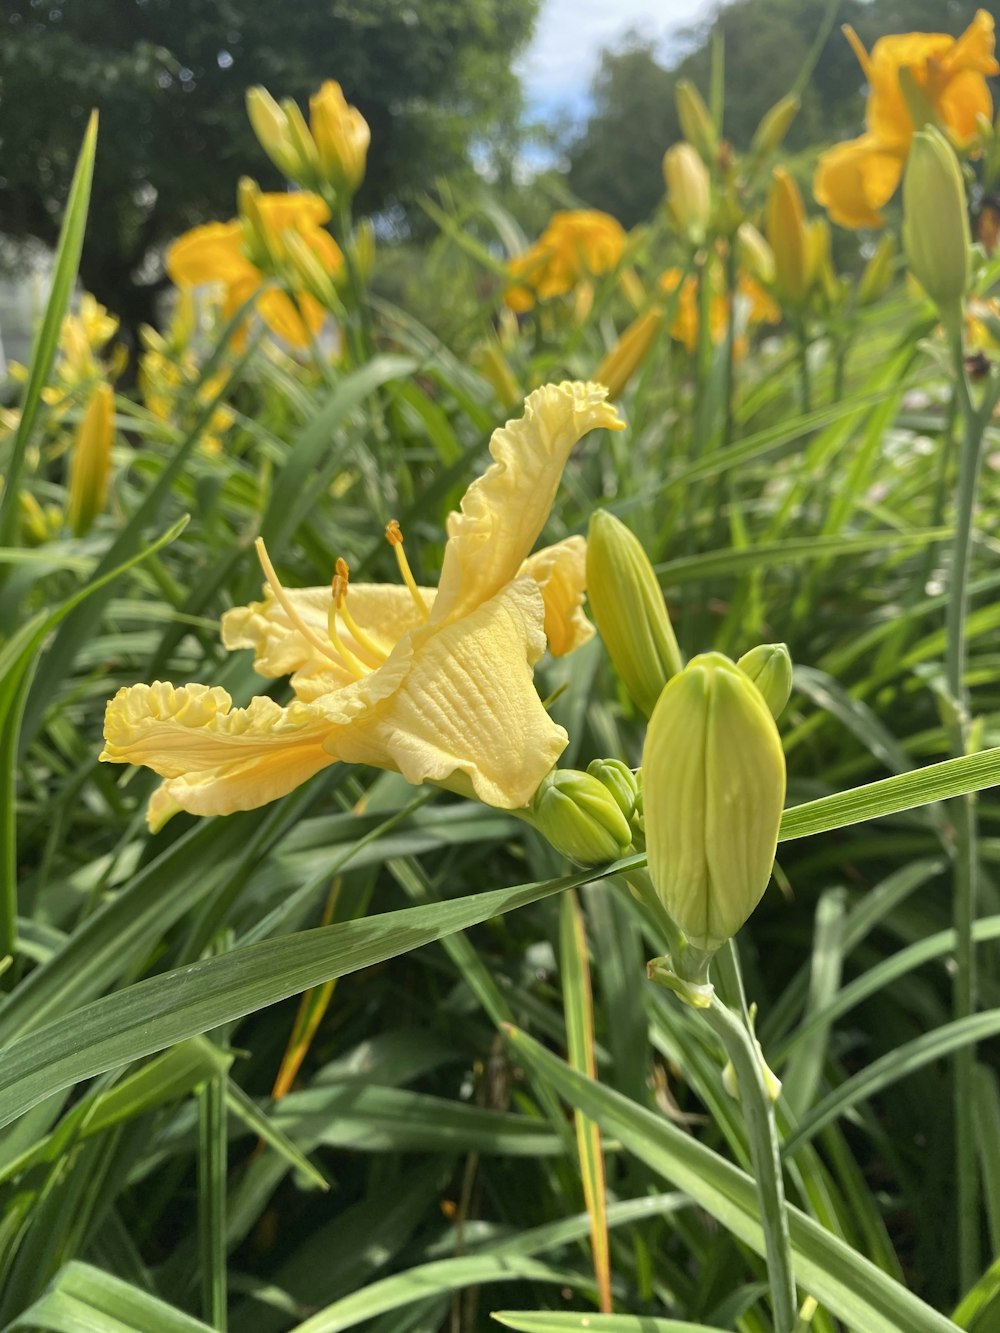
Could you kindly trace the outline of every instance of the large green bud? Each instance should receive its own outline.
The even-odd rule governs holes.
[[[627,852],[632,843],[632,833],[628,818],[621,807],[618,793],[611,790],[598,776],[577,770],[553,769],[542,781],[530,805],[530,818],[534,826],[562,855],[582,866],[592,866],[615,860]]]
[[[944,320],[955,331],[961,318],[961,303],[969,283],[971,244],[967,200],[960,167],[952,147],[938,130],[931,126],[914,134],[903,182],[903,242],[910,271],[937,306]]]
[[[664,689],[650,719],[643,754],[643,803],[649,874],[666,911],[695,948],[710,954],[738,931],[760,899],[770,879],[785,794],[785,761],[774,718],[761,692],[736,664],[720,653],[706,653],[695,658]]]
[[[635,704],[648,718],[666,682],[682,668],[681,656],[655,572],[640,542],[621,521],[602,509],[594,512],[589,524],[586,561],[587,591],[590,608],[614,667]]]

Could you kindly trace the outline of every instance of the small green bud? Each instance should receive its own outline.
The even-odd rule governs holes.
[[[875,302],[887,289],[892,279],[893,268],[896,252],[896,239],[892,233],[886,231],[881,238],[874,253],[867,263],[859,281],[857,297],[859,306],[867,306]]]
[[[743,222],[736,234],[737,247],[740,260],[753,276],[766,285],[771,285],[775,278],[775,258],[770,246],[758,229],[748,222]]]
[[[708,953],[717,949],[738,931],[764,893],[771,875],[785,794],[785,761],[775,722],[760,691],[728,657],[709,652],[697,657],[665,687],[649,722],[643,754],[644,818],[650,878],[666,910],[694,948]]]
[[[706,163],[712,163],[718,155],[718,134],[709,110],[693,83],[683,78],[677,84],[675,90],[675,100],[682,133],[684,137],[699,153]]]
[[[800,99],[791,93],[780,99],[762,118],[754,134],[751,146],[751,153],[755,156],[762,156],[776,150],[783,141],[800,108]]]
[[[613,664],[633,701],[645,716],[650,716],[665,683],[681,669],[682,659],[654,570],[641,544],[622,522],[606,511],[597,510],[591,518],[588,534],[586,564],[588,598],[596,624]]]
[[[782,1089],[782,1083],[766,1063],[760,1043],[754,1032],[757,1006],[754,1004],[750,1006],[750,1029],[757,1060],[767,1097],[773,1103],[778,1102]],[[728,1061],[722,1070],[722,1084],[728,1095],[735,1100],[740,1100],[740,1089],[732,1061]]]
[[[962,300],[969,282],[969,265],[971,241],[966,196],[960,168],[955,153],[940,132],[931,127],[914,134],[903,182],[904,225],[903,242],[910,270],[946,320],[957,327]]]
[[[792,687],[792,663],[786,644],[781,643],[760,645],[741,656],[736,665],[757,686],[774,718],[778,718],[788,702]]]
[[[611,758],[594,760],[588,765],[587,773],[595,778],[610,791],[626,819],[630,821],[635,811],[638,789],[636,774],[623,761]]]
[[[553,769],[540,784],[530,807],[532,823],[561,855],[583,866],[590,866],[615,860],[626,852],[632,843],[632,831],[615,795],[596,776],[576,770]]]
[[[272,96],[262,87],[251,87],[246,94],[246,107],[253,130],[262,148],[281,173],[290,180],[297,180],[299,173],[299,156],[290,136],[286,115]]]

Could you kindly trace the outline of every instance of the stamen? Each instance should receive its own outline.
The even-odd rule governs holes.
[[[327,613],[328,635],[335,646],[344,664],[356,679],[361,679],[371,671],[361,660],[344,645],[337,628],[337,621],[339,585],[339,575],[335,575],[332,581],[332,587],[333,599]]]
[[[427,620],[429,616],[429,610],[416,583],[403,548],[403,537],[398,520],[392,519],[387,525],[385,534],[388,541],[393,547],[400,573],[423,620]]]
[[[853,27],[848,24],[842,26],[842,31],[852,48],[866,78],[870,80],[871,72],[871,61],[868,53]]]
[[[336,571],[332,584],[334,603],[348,631],[361,649],[374,659],[374,667],[380,666],[387,660],[387,653],[376,644],[369,634],[358,625],[347,605],[347,595],[349,588],[349,568],[344,558],[337,558]]]
[[[349,665],[320,635],[305,622],[296,610],[277,577],[268,555],[262,538],[258,538],[254,544],[266,580],[276,600],[285,612],[292,624],[315,649],[339,666]]]

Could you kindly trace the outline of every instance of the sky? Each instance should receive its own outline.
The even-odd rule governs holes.
[[[676,31],[704,19],[713,7],[712,0],[543,0],[534,38],[517,65],[527,94],[529,114],[543,119],[558,115],[585,118],[590,84],[597,67],[601,48],[615,45],[630,27],[655,40],[666,63],[678,49]]]

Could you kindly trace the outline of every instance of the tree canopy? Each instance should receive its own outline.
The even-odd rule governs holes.
[[[256,143],[244,111],[244,90],[256,83],[303,103],[325,78],[337,78],[371,125],[372,143],[361,207],[380,208],[403,199],[466,155],[471,141],[497,117],[508,115],[520,92],[510,61],[530,35],[539,0],[299,0],[288,6],[260,0],[58,0],[38,7],[30,0],[0,0],[0,223],[6,235],[54,240],[87,116],[94,106],[101,112],[101,133],[82,278],[87,287],[122,316],[127,327],[150,315],[158,247],[189,225],[234,214],[236,180],[248,173],[274,189],[280,182]]]

